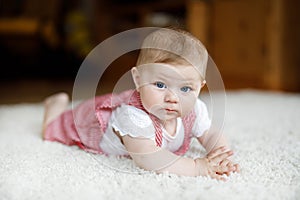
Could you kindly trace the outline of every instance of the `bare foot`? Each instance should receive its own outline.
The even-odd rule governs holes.
[[[43,137],[44,137],[45,130],[48,124],[57,117],[63,112],[65,111],[69,103],[69,98],[67,94],[62,92],[63,93],[58,93],[53,95],[46,98],[44,102],[45,114],[44,112],[43,130],[42,129]]]

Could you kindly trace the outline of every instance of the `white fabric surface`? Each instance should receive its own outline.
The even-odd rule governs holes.
[[[241,166],[241,173],[230,176],[227,182],[220,182],[204,177],[181,177],[164,173],[159,175],[136,168],[131,160],[127,158],[107,157],[100,155],[89,154],[75,147],[69,147],[58,143],[42,141],[40,132],[43,113],[42,104],[24,104],[5,106],[0,106],[0,199],[9,200],[28,199],[32,200],[39,199],[131,199],[220,199],[224,200],[229,199],[300,199],[300,95],[281,93],[274,93],[250,90],[227,92],[227,115],[224,129],[236,153],[234,158]],[[194,141],[188,155],[197,157],[197,152],[204,150]]]

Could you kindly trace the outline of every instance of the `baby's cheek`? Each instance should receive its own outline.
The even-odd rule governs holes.
[[[189,113],[194,107],[196,102],[196,98],[186,98],[185,100],[184,98],[181,104],[182,114],[183,116]]]
[[[157,96],[155,94],[148,92],[150,93],[147,93],[141,98],[143,105],[147,111],[151,111],[149,110],[153,109],[154,106],[159,106],[157,105],[161,103],[157,100]]]

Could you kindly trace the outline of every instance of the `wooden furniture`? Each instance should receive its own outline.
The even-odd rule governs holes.
[[[187,0],[187,28],[202,41],[208,48],[221,73],[227,88],[236,88],[245,87],[295,91],[300,91],[300,61],[299,57],[300,45],[300,29],[299,12],[300,2],[291,0],[215,0],[211,1],[199,0]]]
[[[98,2],[97,10],[97,31],[95,31],[99,42],[119,32],[133,28],[154,25],[148,23],[147,18],[153,14],[157,13],[174,14],[175,18],[180,16],[180,20],[176,19],[179,23],[170,25],[178,25],[189,30],[203,42],[216,63],[222,75],[226,88],[255,88],[294,91],[300,91],[300,60],[298,55],[300,50],[300,28],[298,12],[300,6],[300,2],[295,0],[202,0],[150,1],[130,3],[120,1],[116,1],[109,2]]]

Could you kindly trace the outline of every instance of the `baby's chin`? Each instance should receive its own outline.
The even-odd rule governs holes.
[[[181,116],[178,114],[180,113],[167,113],[169,114],[163,113],[156,114],[158,113],[154,114],[160,121],[165,122],[163,121],[168,121],[176,119]]]
[[[182,113],[181,112],[177,110],[167,109],[159,107],[155,107],[155,109],[153,106],[153,108],[149,110],[150,109],[146,109],[148,113],[150,113],[160,120],[161,121],[168,121],[176,119],[179,117],[182,117]]]

